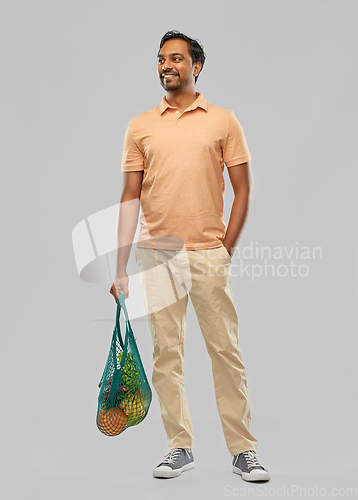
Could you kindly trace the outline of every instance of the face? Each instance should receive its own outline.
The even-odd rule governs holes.
[[[200,61],[193,66],[192,63],[192,59],[188,50],[188,45],[186,41],[181,39],[171,39],[164,43],[158,54],[158,74],[161,85],[167,91],[171,91],[183,89],[193,84],[195,85],[195,76],[197,76],[201,67]]]

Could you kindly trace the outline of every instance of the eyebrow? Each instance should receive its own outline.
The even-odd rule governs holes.
[[[184,58],[186,57],[182,54],[180,53],[176,53],[172,52],[174,53],[169,54],[169,56],[179,55],[180,56]],[[163,54],[158,54],[157,58],[161,58],[164,57]]]

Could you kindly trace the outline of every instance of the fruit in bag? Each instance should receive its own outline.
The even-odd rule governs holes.
[[[101,408],[97,418],[97,426],[101,432],[108,436],[115,436],[121,433],[125,428],[127,424],[127,417],[125,413],[119,408],[117,407]]]
[[[136,362],[133,358],[132,353],[127,352],[125,360],[124,366],[122,366],[122,383],[124,387],[128,390],[130,389],[134,391],[140,388],[141,379],[138,371]],[[118,354],[118,361],[120,362],[122,358],[123,352]]]
[[[143,419],[146,413],[141,393],[137,389],[134,393],[124,397],[120,404],[120,407],[124,412],[127,416],[127,426],[133,425],[132,426],[139,424]]]

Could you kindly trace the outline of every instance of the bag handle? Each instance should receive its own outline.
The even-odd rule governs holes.
[[[129,321],[128,313],[125,304],[125,300],[123,294],[119,294],[118,296],[118,300],[120,303],[123,309],[125,315],[126,321]]]
[[[112,342],[111,347],[113,363],[113,366],[118,368],[119,362],[116,353],[116,336],[117,336],[123,352],[124,358],[122,355],[122,364],[124,364],[127,352],[127,348],[125,348],[120,329],[120,320],[119,322],[121,306],[123,308],[126,320],[126,333],[132,333],[127,310],[125,304],[124,298],[122,294],[119,294],[117,298],[116,324],[113,331]],[[101,387],[103,381],[106,377],[107,371],[107,363],[98,386]],[[114,295],[111,288],[110,292]]]
[[[128,314],[124,303],[124,299],[122,294],[121,293],[118,297],[117,303],[116,320],[115,331],[117,331],[117,335],[123,351],[124,347],[124,346],[120,328],[120,315],[121,307],[123,307],[124,312],[126,320],[127,322],[128,320]]]
[[[126,335],[131,332],[131,328],[128,313],[126,308],[123,294],[119,294],[117,302],[116,323],[115,329],[117,332],[117,334],[123,353],[121,364],[124,365],[127,352],[127,347],[124,346],[120,328],[120,311],[122,306],[124,313],[126,321]],[[118,366],[119,363],[114,348],[113,353],[113,360],[114,366]],[[125,342],[126,346],[127,346],[127,342]]]

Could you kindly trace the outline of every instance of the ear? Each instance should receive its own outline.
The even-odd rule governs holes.
[[[194,68],[194,76],[198,76],[198,75],[200,72],[202,66],[201,62],[197,61],[199,62],[195,63]]]

